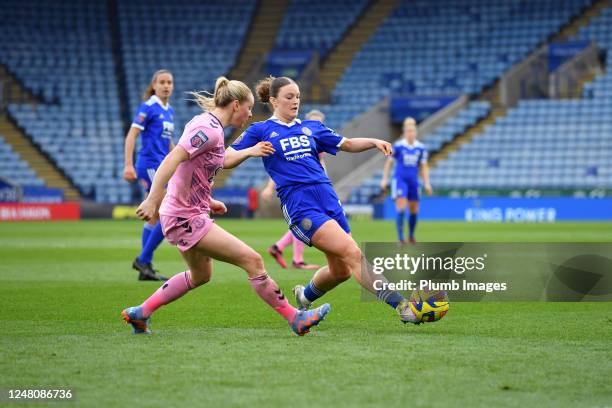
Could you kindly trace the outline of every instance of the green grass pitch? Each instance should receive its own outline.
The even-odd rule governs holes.
[[[303,339],[292,335],[285,322],[254,295],[241,269],[217,262],[212,282],[161,310],[153,317],[152,336],[134,336],[120,318],[122,308],[139,303],[159,286],[153,282],[138,282],[130,263],[138,252],[140,221],[86,221],[61,223],[0,223],[0,388],[72,388],[77,403],[52,404],[83,407],[256,406],[268,407],[373,406],[403,407],[506,406],[612,406],[612,303],[454,303],[442,322],[417,326],[403,325],[387,305],[360,301],[360,290],[354,280],[342,285],[324,298],[333,308],[326,321]],[[420,241],[612,242],[611,224],[563,223],[539,225],[444,223],[421,222],[417,233]],[[279,269],[264,250],[286,230],[281,220],[249,221],[219,219],[217,223],[241,238],[264,255],[269,272],[287,294],[295,283],[307,283],[312,272]],[[357,241],[394,241],[394,228],[391,222],[355,221],[351,223]],[[168,276],[185,269],[177,250],[164,242],[156,254],[155,266]],[[307,249],[306,260],[323,263],[323,257],[314,249]]]

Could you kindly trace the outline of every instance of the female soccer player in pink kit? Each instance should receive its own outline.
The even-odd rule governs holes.
[[[189,269],[172,277],[139,306],[127,308],[122,313],[124,320],[133,326],[134,333],[150,333],[149,322],[151,314],[158,308],[179,298],[189,291],[208,282],[211,278],[213,266],[212,260],[217,259],[240,267],[246,271],[251,285],[257,294],[288,322],[294,332],[299,335],[304,335],[324,318],[329,311],[328,303],[311,311],[300,311],[290,305],[278,286],[266,273],[261,256],[246,244],[214,223],[208,213],[222,214],[228,210],[223,203],[212,198],[211,193],[214,177],[226,164],[224,142],[224,127],[230,125],[241,128],[251,115],[254,99],[250,90],[244,83],[220,77],[216,82],[213,98],[209,98],[199,93],[194,94],[196,101],[206,112],[195,117],[187,124],[178,144],[161,163],[154,178],[150,194],[137,209],[138,216],[145,220],[155,219],[158,209],[165,236],[170,243],[177,246]],[[262,157],[274,152],[272,145],[266,142],[262,142],[240,152],[239,163],[248,157]],[[164,187],[167,183],[169,188],[164,198]],[[235,160],[226,165],[233,168]]]

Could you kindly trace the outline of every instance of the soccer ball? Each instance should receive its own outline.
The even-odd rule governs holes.
[[[449,301],[447,292],[442,290],[426,290],[417,290],[413,291],[410,297],[409,304],[411,310],[417,318],[419,322],[434,322],[443,318],[449,310]]]

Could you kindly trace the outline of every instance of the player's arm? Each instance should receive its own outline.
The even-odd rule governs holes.
[[[141,219],[148,221],[157,218],[157,212],[165,193],[165,187],[176,170],[179,164],[189,159],[189,154],[183,147],[172,150],[164,159],[155,173],[150,192],[145,200],[141,203],[136,212]]]
[[[124,154],[124,167],[123,178],[127,181],[133,181],[137,179],[136,171],[134,167],[133,158],[135,147],[136,139],[139,135],[142,129],[132,126],[128,132],[125,139]]]
[[[275,183],[271,177],[263,190],[261,193],[262,199],[266,201],[270,201],[274,194],[275,187]]]
[[[227,169],[236,167],[250,157],[263,157],[274,153],[275,150],[270,142],[259,142],[253,146],[240,150],[236,150],[232,147],[228,147],[225,152],[223,168]]]
[[[379,139],[371,138],[354,138],[350,139],[345,139],[339,147],[343,151],[354,153],[362,152],[374,148],[376,148],[382,152],[386,156],[390,156],[392,153],[392,145],[388,142]]]
[[[427,161],[421,162],[419,169],[420,171],[420,175],[424,183],[424,187],[428,195],[432,195],[433,194],[433,190],[430,183],[429,171],[429,167],[427,162],[425,162]]]
[[[390,156],[385,163],[383,170],[383,174],[380,186],[382,190],[386,190],[387,187],[389,183],[389,175],[394,164],[394,159]]]

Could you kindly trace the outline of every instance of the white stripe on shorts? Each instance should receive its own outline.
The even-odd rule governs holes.
[[[291,227],[291,228],[300,239],[305,243],[310,246],[310,239],[301,231],[297,225],[295,225]]]

